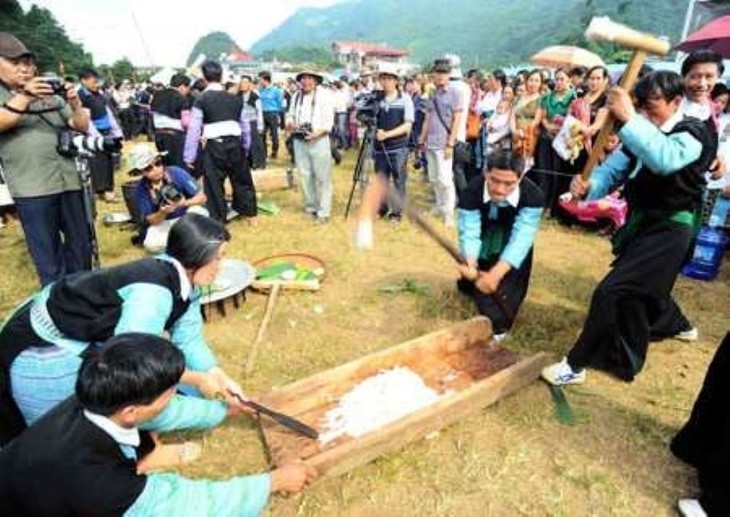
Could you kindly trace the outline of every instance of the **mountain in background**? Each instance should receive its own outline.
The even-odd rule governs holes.
[[[228,33],[222,32],[212,32],[199,39],[193,48],[187,60],[186,66],[190,66],[199,55],[203,54],[208,58],[217,59],[223,54],[242,54],[244,53]]]
[[[416,2],[404,2],[400,0],[353,0],[324,8],[302,8],[271,32],[254,44],[250,51],[256,55],[275,53],[297,47],[315,47],[328,48],[335,40],[359,40],[385,44],[410,50],[414,62],[425,63],[445,52],[458,53],[466,67],[498,65],[524,62],[531,55],[547,45],[563,43],[587,45],[581,35],[592,15],[605,15],[640,30],[667,37],[671,42],[678,42],[687,7],[687,0],[453,0],[420,0]],[[617,48],[593,45],[593,49],[610,58]]]

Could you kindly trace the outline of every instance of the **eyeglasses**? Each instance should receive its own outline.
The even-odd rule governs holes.
[[[144,168],[143,167],[143,171],[147,172],[151,170],[155,167],[159,167],[163,165],[163,163],[161,159],[157,159],[151,164]]]

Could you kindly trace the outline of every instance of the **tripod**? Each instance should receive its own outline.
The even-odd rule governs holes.
[[[365,166],[366,160],[371,159],[373,151],[373,146],[375,134],[375,121],[368,123],[358,153],[355,168],[353,174],[352,185],[345,211],[344,218],[348,218],[355,190],[358,183],[364,188],[368,181],[368,175]]]
[[[100,265],[98,241],[94,221],[94,215],[93,196],[89,161],[90,155],[79,152],[75,159],[76,169],[80,177],[83,195],[85,223],[89,232],[90,242],[91,265],[92,269],[98,269]]]

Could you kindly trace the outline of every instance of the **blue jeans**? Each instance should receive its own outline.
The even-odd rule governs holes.
[[[406,167],[408,155],[408,147],[402,147],[404,148],[382,151],[376,148],[374,155],[374,166],[376,173],[380,174],[389,180],[392,178],[393,184],[401,199],[404,201],[406,194]],[[390,206],[390,213],[394,216],[401,216],[401,206]],[[380,209],[380,215],[386,215],[389,208],[383,205]]]
[[[67,274],[91,269],[91,237],[85,220],[83,194],[81,190],[36,197],[18,197],[14,199],[18,215],[24,231],[29,252],[35,264],[41,284],[45,286]]]

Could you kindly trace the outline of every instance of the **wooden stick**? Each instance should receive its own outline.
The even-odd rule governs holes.
[[[590,155],[581,173],[583,180],[587,181],[590,177],[598,162],[599,157],[605,148],[609,135],[614,129],[615,120],[609,111],[608,116],[598,135]],[[646,57],[647,53],[642,50],[636,50],[633,53],[629,63],[622,76],[619,86],[626,91],[630,91],[636,82],[642,65]]]
[[[256,337],[251,346],[245,368],[246,375],[250,375],[253,369],[258,352],[259,345],[263,340],[266,330],[273,314],[273,310],[282,284],[278,282],[273,284],[267,300],[266,311],[258,329]]]

